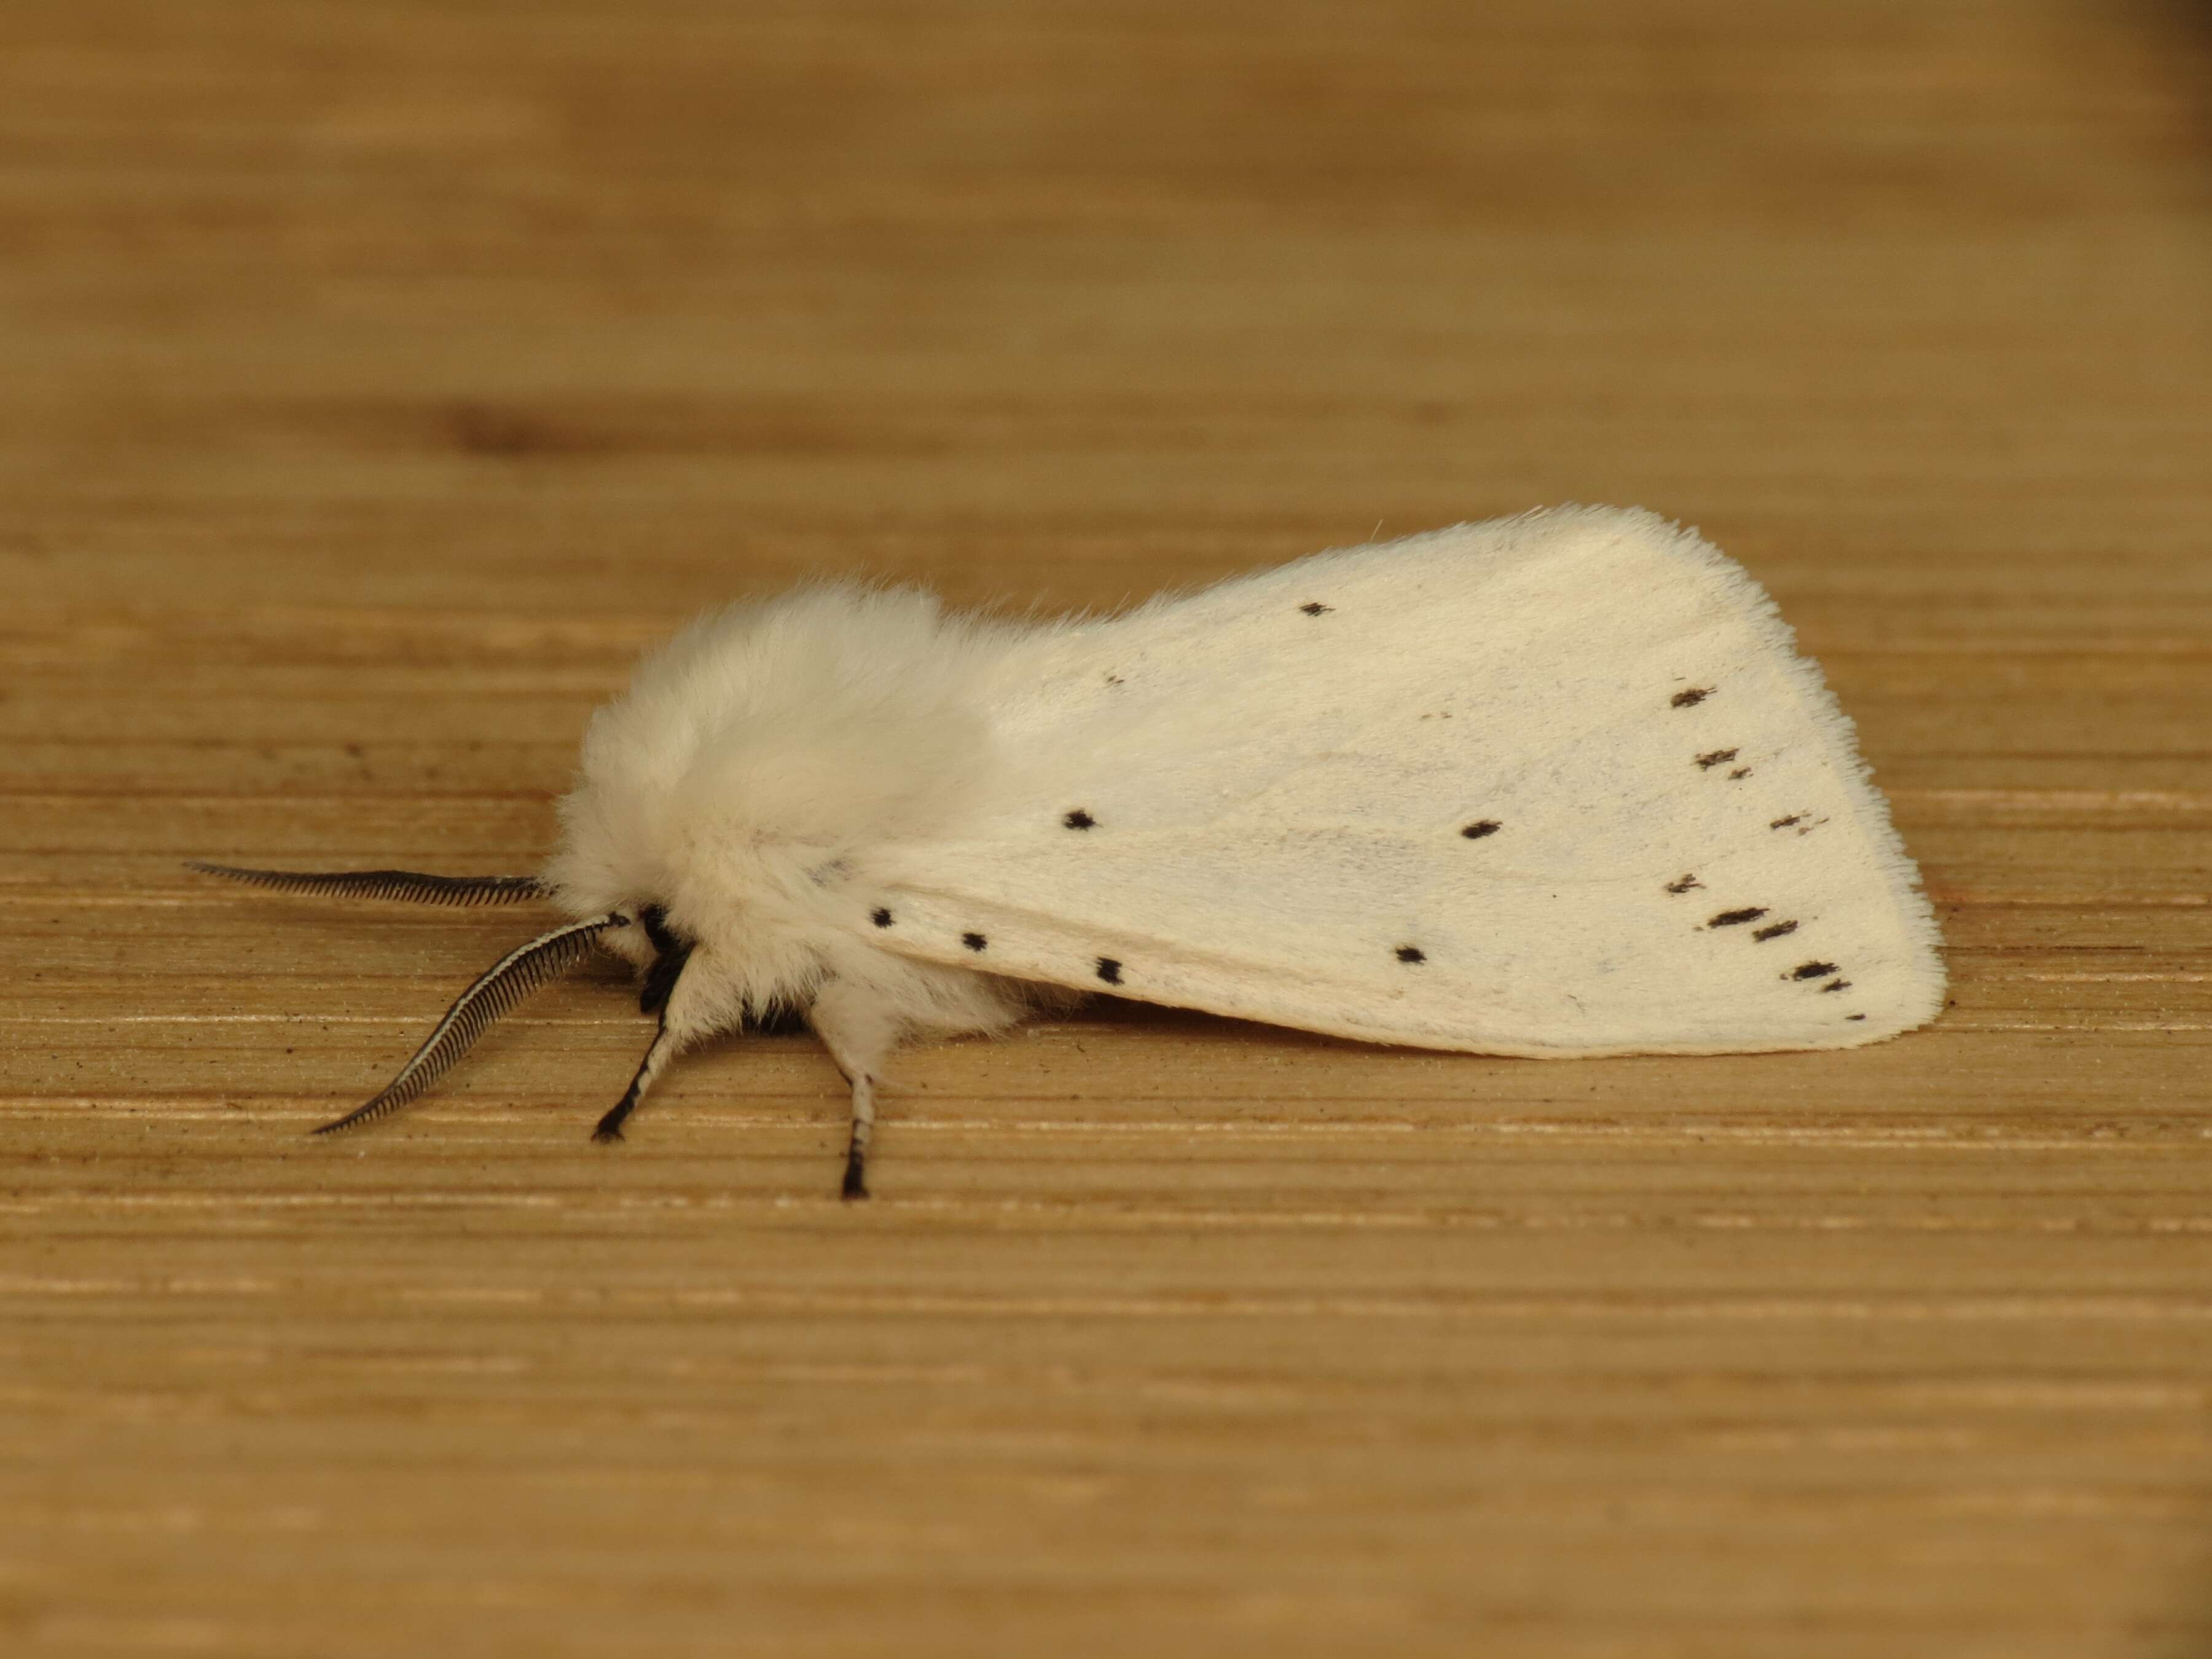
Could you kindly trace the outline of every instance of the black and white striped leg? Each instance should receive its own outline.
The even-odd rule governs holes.
[[[873,1079],[863,1072],[852,1079],[852,1119],[849,1144],[841,1194],[845,1201],[870,1198],[865,1180],[866,1156],[874,1123]]]
[[[623,1126],[635,1110],[645,1093],[681,1045],[672,1037],[665,1012],[657,1033],[632,1080],[618,1103],[602,1116],[592,1133],[592,1139],[604,1144],[622,1140]]]
[[[851,1128],[841,1195],[847,1201],[867,1199],[866,1167],[875,1121],[875,1091],[883,1065],[898,1039],[898,1025],[880,1004],[848,981],[832,981],[821,988],[808,1010],[807,1020],[851,1086]]]

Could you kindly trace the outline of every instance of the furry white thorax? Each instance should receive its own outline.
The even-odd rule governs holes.
[[[838,1058],[871,1069],[901,1036],[995,1031],[1049,993],[988,974],[895,956],[854,924],[854,900],[880,850],[908,841],[955,838],[978,802],[997,793],[1006,759],[994,745],[988,696],[1027,630],[943,613],[933,594],[824,584],[702,618],[643,662],[627,693],[594,714],[584,741],[579,781],[560,805],[563,842],[544,877],[562,908],[578,917],[658,904],[675,933],[696,943],[670,1014],[689,1036],[738,1027],[744,1013],[778,1005],[817,1009],[817,1027]],[[642,966],[653,952],[635,927],[605,935],[605,943]]]

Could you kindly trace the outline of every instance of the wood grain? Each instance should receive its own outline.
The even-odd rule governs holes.
[[[2084,0],[1504,0],[786,3],[18,0],[0,68],[0,1646],[51,1655],[1436,1654],[1503,1656],[2158,1656],[2212,1652],[2212,54],[2197,11]],[[526,925],[516,915],[347,907],[212,887],[180,860],[526,871],[546,849],[581,721],[647,644],[696,609],[823,569],[932,580],[960,600],[1091,606],[1348,543],[1563,498],[1641,502],[1700,525],[1773,590],[1852,714],[1942,913],[1956,1000],[1932,1030],[1854,1054],[1543,1064],[1390,1052],[1129,1005],[908,1058],[884,1112],[872,1206],[834,1201],[843,1105],[830,1064],[803,1040],[735,1043],[686,1060],[617,1152],[586,1142],[644,1036],[611,970],[549,991],[404,1117],[343,1144],[299,1133],[373,1090],[458,986]]]

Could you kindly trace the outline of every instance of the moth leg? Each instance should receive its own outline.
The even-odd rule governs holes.
[[[601,1117],[592,1133],[592,1139],[604,1145],[621,1140],[625,1122],[671,1060],[708,1032],[699,1020],[696,1003],[681,974],[690,953],[688,948],[665,973],[662,965],[670,960],[666,952],[655,964],[649,988],[658,990],[659,1023],[653,1040],[621,1101]]]
[[[851,1085],[851,1134],[840,1197],[848,1201],[870,1197],[866,1183],[866,1164],[875,1120],[875,1086],[882,1065],[898,1039],[896,1023],[878,1003],[848,981],[836,981],[824,987],[808,1011],[809,1022]]]
[[[874,1125],[873,1079],[863,1073],[852,1078],[852,1121],[847,1162],[841,1188],[841,1199],[848,1201],[870,1197],[865,1181],[866,1158]]]
[[[665,1015],[654,1038],[625,1093],[617,1105],[603,1115],[593,1130],[592,1139],[603,1144],[623,1139],[623,1127],[644,1094],[679,1046],[672,1041]]]

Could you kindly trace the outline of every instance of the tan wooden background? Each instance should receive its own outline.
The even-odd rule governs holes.
[[[12,0],[0,39],[0,1650],[33,1655],[793,1655],[2177,1656],[2212,1652],[2212,71],[2203,15],[2128,0]],[[644,645],[696,609],[823,569],[927,578],[963,599],[1094,605],[1386,534],[1565,499],[1643,503],[1700,525],[1768,584],[1832,674],[1941,905],[1956,1000],[1936,1030],[1855,1054],[1547,1064],[1395,1053],[1130,1007],[910,1056],[887,1107],[872,1206],[836,1203],[842,1090],[805,1041],[738,1042],[685,1061],[617,1152],[586,1143],[646,1036],[611,971],[549,992],[417,1110],[343,1143],[300,1133],[374,1087],[458,988],[532,919],[288,901],[190,878],[180,859],[530,869],[582,721]]]

